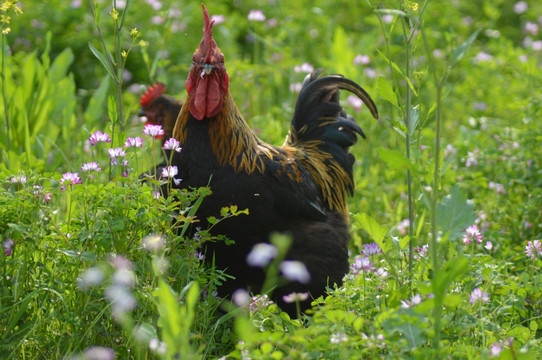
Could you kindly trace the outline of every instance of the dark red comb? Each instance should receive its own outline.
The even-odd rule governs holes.
[[[140,100],[140,104],[141,106],[145,106],[160,96],[165,92],[166,88],[164,84],[159,82],[160,83],[157,83],[152,86],[147,87],[147,91],[141,96]]]
[[[210,20],[209,14],[206,8],[202,2],[203,16],[203,36],[199,46],[199,54],[204,55],[204,61],[208,63],[211,61],[211,57],[214,51],[218,51],[218,47],[213,37],[212,33],[212,29],[214,22]]]

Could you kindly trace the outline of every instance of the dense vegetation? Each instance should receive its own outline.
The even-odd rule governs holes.
[[[542,357],[542,130],[542,4],[535,1],[465,1],[438,2],[392,1],[216,1],[205,5],[217,17],[215,37],[226,58],[233,97],[260,138],[279,145],[286,135],[300,82],[311,69],[324,68],[327,73],[341,73],[361,84],[377,102],[382,119],[374,121],[353,98],[342,99],[369,137],[351,149],[358,159],[355,167],[356,191],[350,202],[352,233],[352,269],[341,288],[330,289],[327,298],[319,298],[311,315],[292,320],[264,297],[250,298],[241,292],[233,305],[213,296],[213,290],[226,275],[204,266],[198,248],[211,239],[203,228],[195,239],[185,238],[183,230],[196,220],[198,205],[210,191],[204,187],[166,200],[152,191],[168,177],[141,184],[138,176],[160,160],[160,141],[142,133],[144,127],[136,115],[144,86],[161,80],[171,94],[181,98],[192,53],[201,39],[201,2],[163,0],[17,1],[1,0],[2,49],[0,111],[0,238],[4,249],[0,257],[0,351],[6,359],[108,359],[179,358],[276,359],[471,358],[534,359]],[[216,222],[245,214],[233,206],[217,214]],[[280,247],[282,236],[273,239]]]

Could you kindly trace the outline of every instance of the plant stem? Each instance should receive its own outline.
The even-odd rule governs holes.
[[[10,169],[9,162],[9,155],[8,155],[11,150],[10,131],[9,111],[7,98],[7,94],[5,72],[5,58],[6,54],[5,45],[5,40],[6,36],[2,34],[2,39],[1,43],[2,49],[1,76],[2,82],[2,95],[4,106],[4,111],[6,122],[7,146],[7,153],[5,159],[7,169]]]
[[[414,215],[412,191],[412,177],[410,169],[407,169],[407,188],[408,198],[409,240],[409,257],[408,262],[409,284],[409,289],[410,297],[412,297],[413,260],[414,242],[414,230],[413,232]],[[410,162],[411,156],[411,106],[412,108],[411,91],[410,87],[407,83],[406,90],[406,103],[405,120],[406,130],[405,134],[406,146],[406,157]],[[402,22],[403,28],[403,33],[406,43],[405,75],[410,81],[410,63],[411,59],[410,48],[412,36],[407,37],[405,18]]]

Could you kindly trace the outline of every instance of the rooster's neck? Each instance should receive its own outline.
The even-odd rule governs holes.
[[[205,126],[207,130],[208,141],[214,155],[221,166],[231,166],[236,173],[243,171],[249,174],[255,171],[264,172],[264,164],[261,157],[262,152],[267,152],[271,150],[270,146],[260,141],[254,134],[243,117],[236,105],[229,91],[224,97],[224,102],[221,111],[214,117],[210,119],[197,120],[191,115],[188,107],[189,99],[186,100],[180,112],[173,134],[176,139],[180,142],[182,146],[191,135],[191,128],[198,126]],[[183,152],[191,150],[183,147]]]

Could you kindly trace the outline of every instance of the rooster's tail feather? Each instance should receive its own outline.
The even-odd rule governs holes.
[[[349,147],[356,143],[358,134],[365,138],[365,134],[352,117],[340,106],[339,90],[347,90],[360,98],[374,117],[378,119],[378,112],[375,104],[365,90],[351,80],[339,75],[332,75],[320,77],[322,70],[319,69],[304,80],[302,88],[297,100],[290,132],[286,140],[286,145],[302,149],[305,154],[305,165],[319,186],[330,208],[336,208],[346,212],[346,197],[344,193],[335,193],[338,187],[352,192],[354,187],[352,168],[354,161],[354,157],[349,151]]]

